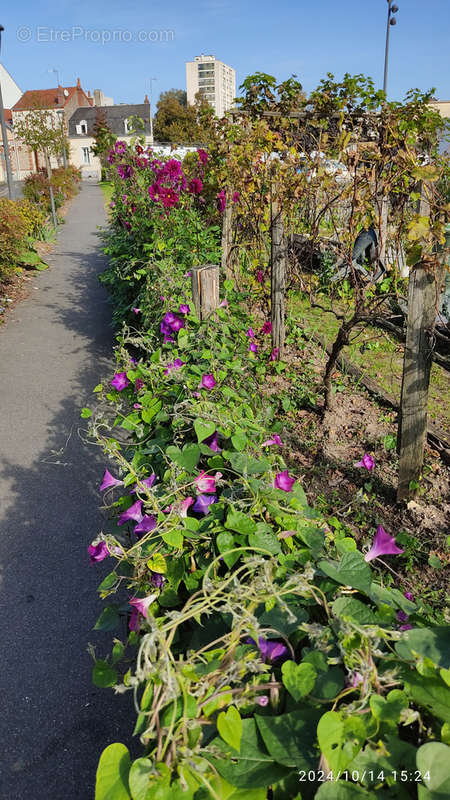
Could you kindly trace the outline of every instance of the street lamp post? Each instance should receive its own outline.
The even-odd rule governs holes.
[[[149,79],[150,83],[150,144],[152,145],[154,144],[153,125],[153,91],[152,87],[153,85],[153,81],[157,80],[156,76]]]
[[[392,0],[387,0],[388,4],[387,26],[386,35],[385,57],[384,72],[384,81],[383,90],[386,96],[387,94],[388,64],[389,60],[389,53],[390,31],[391,26],[395,26],[397,22],[395,15],[399,9],[398,5],[394,4]]]
[[[65,140],[64,117],[64,111],[60,109],[57,113],[60,119],[61,130],[62,146],[63,163],[64,169],[67,169],[67,165],[66,146]]]
[[[14,199],[13,179],[12,175],[10,159],[6,125],[2,94],[0,84],[0,123],[2,134],[5,163],[9,198]],[[4,28],[1,24],[0,26],[0,53],[1,51],[1,34]]]

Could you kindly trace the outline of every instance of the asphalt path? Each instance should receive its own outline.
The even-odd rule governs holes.
[[[100,634],[91,630],[102,608],[95,589],[109,569],[106,562],[93,566],[88,563],[87,546],[104,524],[98,491],[105,463],[100,449],[84,443],[79,408],[92,402],[92,389],[113,367],[113,341],[107,297],[96,276],[104,267],[97,227],[106,222],[102,194],[98,185],[85,185],[71,205],[65,224],[60,227],[57,244],[48,261],[51,268],[32,277],[30,296],[9,312],[6,325],[0,328],[0,616],[2,625],[0,651],[0,799],[5,800],[94,800],[95,770],[101,750],[112,741],[128,741],[134,716],[131,693],[114,697],[112,690],[96,689],[91,682],[92,661],[87,651],[88,642],[95,644],[100,656],[108,652],[112,634]]]

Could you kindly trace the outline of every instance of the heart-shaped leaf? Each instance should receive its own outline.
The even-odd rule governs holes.
[[[217,728],[221,737],[225,742],[233,747],[234,747],[239,753],[242,735],[242,720],[238,711],[234,706],[230,706],[226,712],[221,712],[218,717],[217,722]]]
[[[130,800],[130,795],[128,783],[128,778],[130,767],[130,757],[128,749],[122,743],[113,743],[106,748],[101,755],[97,770],[96,777],[95,800]]]
[[[188,444],[183,447],[183,450],[175,446],[169,446],[166,451],[167,455],[180,466],[188,472],[192,472],[198,462],[201,454],[200,447],[196,444]]]
[[[366,738],[366,732],[364,724],[360,718],[353,716],[346,717],[343,713],[331,711],[325,713],[320,719],[317,730],[317,734],[320,748],[329,766],[332,771],[345,770],[360,750]]]
[[[436,797],[443,798],[450,796],[450,747],[441,742],[428,742],[418,749],[416,758],[417,768],[424,777],[422,779],[425,785],[430,792],[436,793]]]
[[[214,422],[210,422],[197,418],[194,422],[194,429],[197,435],[197,439],[199,443],[203,441],[210,436],[216,432],[216,426]]]
[[[227,516],[225,527],[245,535],[253,534],[256,530],[256,523],[248,516],[245,513],[237,511],[230,511]]]
[[[314,667],[311,663],[305,662],[298,665],[292,660],[283,662],[282,669],[282,676],[283,684],[291,695],[297,702],[309,694],[312,690],[316,681],[317,673]]]
[[[225,554],[223,558],[228,567],[231,568],[241,556],[241,552],[226,553],[228,551],[233,550],[236,546],[233,535],[230,533],[222,532],[217,537],[216,542],[219,552]]]
[[[400,718],[401,711],[408,707],[408,699],[405,693],[400,690],[391,690],[385,698],[377,694],[370,695],[370,706],[373,716],[380,721],[390,721],[394,723],[398,723]]]
[[[319,562],[318,566],[326,575],[341,584],[346,585],[359,590],[368,594],[372,580],[372,573],[371,569],[364,559],[363,555],[358,551],[345,553],[339,562],[333,562],[324,560]]]
[[[97,660],[93,668],[92,677],[94,685],[103,688],[114,686],[118,679],[117,671],[104,660]]]
[[[155,769],[153,763],[147,758],[142,757],[137,759],[132,763],[129,774],[129,784],[133,800],[146,800],[148,791],[150,787],[150,780],[155,781]]]

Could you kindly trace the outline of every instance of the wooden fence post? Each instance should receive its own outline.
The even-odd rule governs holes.
[[[193,267],[191,271],[192,289],[193,300],[199,320],[203,320],[217,308],[219,304],[219,265],[201,265],[203,266]]]
[[[428,269],[422,261],[411,270],[409,278],[407,330],[404,357],[398,432],[398,447],[400,455],[397,501],[405,500],[415,492],[410,487],[411,482],[419,479],[423,463],[424,447],[427,429],[428,394],[432,362],[433,334],[444,267],[441,262],[437,267],[437,275]]]
[[[273,197],[271,208],[271,312],[272,334],[272,347],[278,350],[278,358],[282,357],[285,341],[285,284],[286,262],[286,241],[283,226],[281,210],[278,201]]]
[[[228,280],[233,278],[233,273],[231,263],[231,253],[233,241],[232,220],[232,214],[233,210],[229,192],[227,192],[226,205],[223,216],[222,239],[222,258],[221,262],[222,272]]]

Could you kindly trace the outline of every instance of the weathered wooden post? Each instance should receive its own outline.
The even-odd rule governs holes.
[[[428,395],[432,362],[433,334],[439,301],[441,284],[445,267],[441,260],[436,259],[435,272],[423,262],[419,262],[411,271],[409,278],[407,330],[404,357],[398,432],[398,447],[400,455],[397,500],[401,501],[415,494],[410,482],[418,482],[422,468],[427,427]]]
[[[272,334],[272,347],[278,351],[278,358],[282,357],[285,341],[285,284],[286,262],[286,241],[283,226],[281,210],[277,199],[273,197],[271,207],[271,312]]]
[[[219,265],[201,265],[203,266],[193,267],[191,271],[192,291],[193,300],[199,320],[203,320],[213,312],[219,305]]]
[[[228,280],[233,278],[233,273],[231,261],[231,254],[233,241],[232,218],[233,209],[230,200],[230,194],[228,191],[226,199],[226,206],[223,216],[222,239],[222,258],[221,262],[222,272]]]

